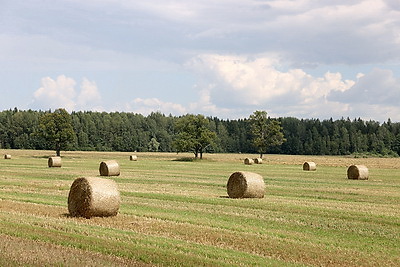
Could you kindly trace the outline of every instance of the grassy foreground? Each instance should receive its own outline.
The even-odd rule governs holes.
[[[63,152],[63,168],[47,168],[47,158],[53,155],[53,151],[0,150],[0,266],[40,265],[83,266],[268,266],[398,266],[400,262],[400,159],[359,159],[340,157],[267,155],[262,165],[243,165],[243,158],[257,156],[235,154],[205,155],[206,160],[192,162],[175,159],[193,156],[189,154],[157,153],[137,153],[138,162],[129,161],[129,153]],[[116,158],[121,168],[121,176],[109,178],[117,181],[122,199],[120,212],[116,217],[84,219],[68,217],[67,200],[70,187],[75,178],[86,176],[98,176],[100,161]],[[229,175],[236,171],[250,171],[263,175],[266,185],[266,196],[262,199],[227,199],[226,185]],[[346,176],[347,167],[352,164],[365,164],[370,170],[370,179],[366,181],[348,180]],[[317,172],[301,171],[304,160],[317,162]],[[2,159],[5,153],[13,155],[11,160]]]

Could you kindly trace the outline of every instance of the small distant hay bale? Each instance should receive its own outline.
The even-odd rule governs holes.
[[[68,210],[71,216],[76,217],[83,217],[87,218],[94,217],[100,217],[113,216],[117,215],[120,205],[120,194],[118,190],[117,185],[113,180],[96,177],[84,177],[75,179],[71,186],[68,198]]]
[[[48,162],[48,167],[61,167],[62,165],[61,157],[49,157]]]
[[[244,163],[244,164],[248,165],[252,165],[254,163],[253,159],[249,158],[245,158]]]
[[[255,164],[262,164],[262,158],[255,158],[254,161]]]
[[[137,156],[135,155],[130,155],[130,160],[133,161],[137,161]]]
[[[5,154],[4,157],[4,159],[11,159],[11,155],[9,154]]]
[[[303,170],[306,171],[316,171],[316,163],[314,162],[305,162],[303,165]]]
[[[120,174],[120,168],[118,162],[114,160],[110,160],[108,161],[104,161],[100,163],[99,171],[101,176],[119,176]]]
[[[347,173],[348,179],[349,179],[368,180],[369,174],[368,168],[366,166],[362,165],[352,165],[348,168]]]
[[[265,184],[262,176],[258,174],[250,172],[234,172],[229,178],[227,185],[227,193],[230,198],[263,198],[265,193]]]

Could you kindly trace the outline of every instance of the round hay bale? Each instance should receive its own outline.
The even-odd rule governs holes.
[[[348,168],[347,173],[348,179],[349,179],[368,180],[369,174],[368,168],[366,166],[362,165],[352,165]]]
[[[110,160],[108,161],[104,161],[100,163],[99,171],[101,176],[119,176],[120,174],[120,168],[118,162],[114,160]]]
[[[262,158],[255,158],[254,161],[255,164],[262,164]]]
[[[9,154],[5,154],[4,157],[4,159],[11,159],[11,155]]]
[[[61,157],[49,157],[48,162],[48,167],[61,167],[62,165],[61,161]]]
[[[244,164],[248,165],[252,165],[254,163],[253,159],[249,158],[245,158],[244,163]]]
[[[113,180],[96,177],[84,177],[75,179],[75,180],[71,186],[68,198],[68,210],[71,216],[88,218],[93,217],[98,217],[113,216],[117,215],[120,205],[120,194],[118,190],[117,185]]]
[[[229,178],[227,185],[227,193],[230,198],[263,198],[265,193],[265,184],[262,176],[258,174],[250,172],[234,172]]]
[[[135,155],[130,155],[130,160],[133,161],[137,161],[137,156]]]
[[[303,170],[306,171],[316,171],[316,163],[314,162],[305,162],[303,165]]]

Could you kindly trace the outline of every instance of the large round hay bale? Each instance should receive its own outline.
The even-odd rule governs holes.
[[[316,171],[316,163],[314,162],[305,162],[303,165],[303,170],[306,171]]]
[[[130,155],[130,160],[133,161],[137,161],[137,156],[135,155]]]
[[[252,165],[254,163],[253,159],[249,158],[245,158],[244,163],[244,164],[248,165]]]
[[[262,158],[255,158],[254,161],[255,164],[262,164]]]
[[[49,157],[48,162],[48,167],[61,167],[62,165],[61,157]]]
[[[362,165],[352,165],[348,168],[347,173],[348,179],[349,179],[368,180],[369,174],[368,168],[366,166]]]
[[[114,180],[95,177],[82,177],[75,180],[71,186],[68,198],[68,210],[71,216],[88,218],[97,216],[98,217],[113,216],[117,215],[120,205],[120,194],[118,190],[117,185]]]
[[[227,185],[227,193],[230,198],[263,198],[265,193],[265,184],[262,176],[258,174],[250,172],[234,172],[229,178]]]
[[[114,160],[110,160],[108,161],[104,161],[100,163],[99,171],[101,176],[116,176],[120,175],[120,168],[118,162]]]
[[[4,157],[4,159],[11,159],[11,155],[9,154],[5,154]]]

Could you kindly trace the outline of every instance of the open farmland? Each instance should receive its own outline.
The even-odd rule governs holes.
[[[47,168],[47,159],[54,151],[0,150],[1,155],[12,154],[12,160],[0,158],[0,266],[38,265],[134,266],[160,265],[167,266],[263,266],[267,265],[304,266],[395,266],[400,264],[400,158],[358,158],[307,156],[266,155],[262,165],[243,165],[243,158],[257,155],[233,154],[206,154],[203,161],[190,161],[176,160],[193,154],[155,153],[136,153],[139,161],[129,161],[129,153],[109,152],[63,152],[62,168]],[[107,178],[117,181],[122,201],[119,214],[115,217],[83,219],[68,216],[67,200],[70,187],[75,178],[86,176],[99,176],[99,162],[113,158],[120,163],[121,176]],[[263,175],[266,185],[266,196],[261,199],[227,199],[226,185],[229,175],[236,171],[250,171]],[[363,164],[369,167],[369,180],[348,180],[346,174],[347,167],[352,164]],[[317,162],[317,171],[311,172],[301,171],[304,160]]]

